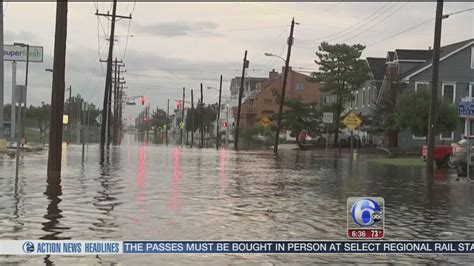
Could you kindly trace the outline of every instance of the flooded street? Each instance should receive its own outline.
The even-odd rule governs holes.
[[[71,145],[63,148],[63,172],[60,186],[46,183],[47,151],[26,154],[22,161],[19,181],[14,179],[15,159],[0,159],[0,216],[0,239],[148,240],[346,240],[346,199],[352,196],[379,196],[385,198],[385,212],[386,240],[421,240],[448,239],[465,240],[474,238],[474,184],[464,180],[458,180],[445,171],[439,171],[433,181],[427,179],[422,168],[393,166],[371,162],[367,157],[360,156],[356,162],[347,157],[337,159],[306,151],[281,150],[277,158],[271,151],[241,151],[188,148],[140,143],[133,141],[133,136],[125,136],[122,146],[109,148],[109,159],[104,167],[99,166],[99,147],[91,144],[87,149],[85,164],[81,164],[81,145]],[[0,261],[12,263],[27,262],[37,264],[50,261],[56,263],[110,263],[121,262],[129,264],[174,263],[260,263],[371,262],[390,263],[395,255],[288,255],[239,254],[235,255],[190,254],[186,255],[131,255],[87,257],[60,256],[3,256]],[[396,255],[400,262],[412,263],[445,262],[469,263],[473,256],[425,255]]]

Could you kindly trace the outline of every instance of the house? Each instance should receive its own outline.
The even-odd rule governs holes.
[[[387,69],[385,78],[377,100],[379,102],[387,97],[396,97],[399,92],[408,91],[417,91],[421,89],[429,89],[432,76],[432,50],[410,50],[398,49],[387,54]],[[439,77],[438,91],[439,97],[447,98],[457,106],[461,100],[467,97],[473,97],[474,77],[474,39],[470,39],[441,47],[440,52]],[[459,140],[462,136],[468,134],[467,129],[469,124],[472,124],[471,129],[474,125],[470,118],[460,117],[458,127],[455,131],[445,134],[441,134],[436,137],[436,143],[441,144],[447,144]],[[408,129],[398,134],[397,141],[399,147],[419,147],[426,142],[426,136],[415,136]],[[474,135],[474,130],[471,130],[470,135]]]
[[[271,119],[273,115],[278,113],[279,109],[279,102],[278,95],[281,95],[284,67],[282,69],[282,73],[273,70],[269,73],[269,77],[263,81],[259,82],[256,86],[256,90],[251,93],[242,104],[241,111],[241,119],[240,124],[242,128],[255,126],[262,118],[266,117]],[[320,83],[311,80],[311,77],[293,70],[289,67],[288,71],[287,84],[285,92],[285,99],[301,99],[303,103],[319,103],[320,97]],[[235,120],[237,116],[237,110],[233,113]]]

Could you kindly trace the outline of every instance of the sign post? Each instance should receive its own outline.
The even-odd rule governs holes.
[[[354,154],[353,145],[353,138],[354,140],[353,134],[353,130],[354,130],[361,124],[362,120],[352,111],[345,116],[342,122],[343,122],[348,129],[350,129],[351,133],[351,151],[353,155],[353,158],[357,158],[357,156],[358,155]]]
[[[468,147],[466,153],[466,158],[467,170],[466,168],[467,177],[470,178],[470,174],[471,152],[471,143],[470,139],[471,125],[471,120],[474,116],[474,103],[472,100],[472,98],[468,97],[469,98],[465,98],[459,103],[458,108],[458,114],[460,117],[464,117],[466,120],[466,139],[467,137]],[[469,85],[472,86],[474,85]]]
[[[325,149],[326,155],[328,150],[329,136],[328,125],[333,123],[333,113],[331,112],[324,112],[323,115],[323,123],[327,124],[326,125],[326,139],[325,143],[326,145]]]

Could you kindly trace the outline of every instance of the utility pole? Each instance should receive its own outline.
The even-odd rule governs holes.
[[[287,55],[285,63],[285,67],[283,80],[281,96],[280,100],[278,117],[277,124],[277,128],[275,137],[274,150],[275,155],[278,151],[279,138],[279,134],[281,129],[281,124],[283,108],[284,104],[286,87],[288,72],[289,65],[291,53],[291,49],[293,42],[293,36],[295,21],[293,17],[291,24],[290,31],[290,35],[288,39],[288,46]]]
[[[117,102],[118,89],[119,79],[118,68],[119,70],[117,57],[115,57],[114,77],[113,88],[113,96],[114,102],[113,107],[114,107],[112,124],[112,141],[113,145],[117,144],[116,140],[117,138],[117,126],[116,128],[118,110],[117,106],[118,100]],[[110,143],[110,138],[109,141]]]
[[[236,127],[235,129],[234,148],[237,152],[238,148],[239,133],[240,125],[241,107],[243,90],[244,82],[245,69],[248,68],[249,64],[247,60],[247,50],[245,50],[242,72],[240,88],[239,89],[237,119]]]
[[[72,90],[72,86],[70,85],[68,89],[69,90],[68,103],[67,105],[66,103],[66,112],[68,116],[67,131],[67,144],[71,143],[70,142],[70,133],[71,129],[70,124],[72,120],[71,118],[71,116],[72,118],[70,109],[72,109],[71,106],[71,100]]]
[[[194,141],[194,116],[195,111],[194,108],[194,104],[193,89],[191,89],[191,116],[192,114],[191,122],[192,126],[191,124],[192,131],[191,129],[191,148],[193,147]]]
[[[221,102],[222,84],[222,80],[223,76],[221,74],[220,77],[219,94],[218,108],[217,112],[216,127],[216,148],[218,151],[220,143],[219,124],[221,108]]]
[[[165,137],[166,145],[168,145],[168,128],[169,124],[168,126],[169,116],[169,100],[168,98],[167,105],[167,111],[166,122],[165,127],[166,125],[165,132]]]
[[[4,57],[0,58],[1,62],[0,63],[0,152],[2,152],[6,150],[6,139],[4,135],[4,115],[3,111],[4,107],[4,62],[3,58]],[[0,1],[0,51],[4,51],[4,46],[3,44],[4,40],[3,36],[4,34],[3,25],[4,27],[3,20],[3,1]],[[14,105],[14,102],[12,102],[12,105]]]
[[[181,146],[183,146],[184,138],[183,133],[183,129],[181,125],[185,123],[184,120],[184,110],[185,94],[185,87],[183,87],[183,93],[182,104],[181,109],[182,107],[181,114],[181,122],[179,126],[180,126],[181,136]]]
[[[201,138],[200,143],[200,148],[203,148],[204,142],[204,129],[203,131],[204,125],[204,110],[203,93],[203,85],[204,84],[200,83],[200,91],[201,95],[200,104],[201,113],[200,111],[201,119],[200,138]]]
[[[437,97],[439,73],[440,45],[441,39],[443,12],[443,0],[438,0],[437,3],[435,23],[434,40],[433,52],[432,69],[432,77],[431,86],[430,101],[429,118],[428,125],[427,148],[427,165],[426,163],[427,174],[429,177],[433,177],[434,169],[434,156],[435,136],[437,115]]]
[[[65,69],[66,47],[67,25],[67,16],[68,4],[67,0],[62,1],[58,1],[56,5],[56,19],[55,34],[54,51],[53,76],[51,100],[51,107],[50,130],[49,141],[48,162],[48,166],[47,170],[48,174],[48,183],[52,183],[54,181],[58,182],[60,178],[61,172],[62,142],[63,124],[62,126],[64,104],[65,82]]]
[[[117,0],[113,0],[112,14],[110,15],[109,13],[105,14],[99,13],[97,9],[96,15],[110,17],[112,17],[111,22],[108,57],[107,60],[107,66],[106,79],[104,91],[103,106],[102,112],[101,135],[100,143],[101,151],[101,164],[104,160],[104,152],[103,154],[105,144],[106,136],[106,130],[108,123],[108,119],[107,114],[110,107],[108,103],[109,97],[109,92],[111,88],[112,76],[112,61],[113,51],[115,32],[115,23],[117,18],[131,19],[131,15],[127,17],[128,16],[120,16],[116,15],[117,4]]]

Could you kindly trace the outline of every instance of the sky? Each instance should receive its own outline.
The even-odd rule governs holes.
[[[170,99],[170,110],[174,105],[174,100],[182,98],[182,87],[186,88],[186,100],[191,99],[189,90],[193,88],[196,99],[202,82],[204,89],[204,102],[213,104],[218,98],[218,92],[207,87],[219,87],[219,76],[223,74],[223,100],[228,99],[230,80],[236,76],[240,76],[244,51],[248,50],[249,69],[248,76],[267,76],[272,69],[280,71],[284,62],[276,57],[268,57],[263,54],[267,52],[285,57],[290,24],[293,17],[300,24],[295,26],[294,35],[295,41],[292,51],[290,65],[297,71],[309,72],[317,69],[315,54],[319,43],[323,40],[334,43],[364,44],[366,48],[362,57],[385,57],[388,50],[399,49],[426,49],[433,46],[434,19],[412,30],[396,35],[401,32],[435,17],[436,2],[357,2],[353,3],[325,2],[260,3],[256,2],[190,3],[172,3],[134,2],[120,1],[117,8],[117,15],[132,15],[132,20],[122,19],[116,23],[116,39],[113,57],[123,61],[125,65],[126,92],[128,96],[144,95],[152,108],[158,107],[166,110],[167,100]],[[101,108],[105,83],[106,63],[100,63],[99,59],[106,60],[110,25],[109,18],[95,16],[97,8],[101,14],[111,11],[111,2],[70,2],[68,9],[66,72],[66,86],[71,86],[73,95],[80,94],[88,101]],[[56,2],[32,3],[4,2],[4,44],[22,42],[44,47],[44,63],[30,63],[27,104],[37,105],[50,102],[52,74],[44,70],[53,66]],[[442,36],[442,46],[474,37],[474,10],[451,16],[443,21]],[[474,7],[473,2],[447,2],[444,6],[444,14]],[[11,62],[5,62],[5,103],[11,102]],[[133,117],[143,108],[140,104],[125,107],[124,117]],[[17,84],[24,84],[25,63],[17,63]]]

